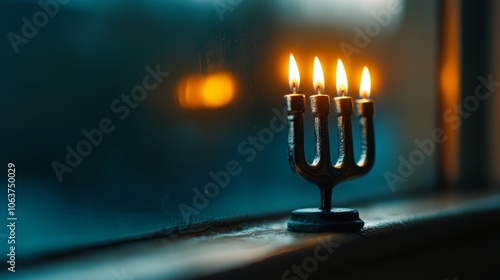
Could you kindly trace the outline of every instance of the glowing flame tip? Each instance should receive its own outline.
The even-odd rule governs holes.
[[[371,80],[369,71],[367,67],[365,66],[363,69],[362,74],[360,88],[360,97],[364,99],[368,98],[370,97],[371,89]]]
[[[294,54],[290,54],[289,65],[289,80],[290,90],[294,93],[298,92],[300,85],[300,75],[296,61],[293,55]]]
[[[313,74],[313,80],[314,90],[316,94],[320,94],[324,93],[325,84],[324,79],[324,75],[322,67],[318,57],[315,57],[314,63]]]
[[[337,65],[336,78],[337,95],[342,96],[347,95],[348,89],[348,84],[346,75],[346,71],[342,62],[339,58],[338,60]]]

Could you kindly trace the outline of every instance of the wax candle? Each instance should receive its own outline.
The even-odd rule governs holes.
[[[360,123],[362,130],[362,136],[361,145],[362,149],[361,153],[361,157],[357,164],[364,173],[368,172],[371,168],[374,162],[375,156],[375,140],[373,119],[375,112],[374,101],[370,99],[371,87],[371,80],[368,68],[364,66],[360,86],[360,99],[356,99],[357,114],[360,118]]]
[[[291,90],[293,94],[297,94],[298,91],[300,86],[300,75],[299,71],[298,66],[294,57],[293,54],[290,54],[289,63],[289,80],[290,90]]]
[[[366,65],[363,69],[361,81],[360,86],[360,99],[356,99],[357,113],[358,115],[364,117],[372,117],[375,113],[373,100],[369,99],[371,91],[371,80],[369,71]]]
[[[305,158],[303,128],[304,130],[303,118],[303,114],[305,111],[305,96],[298,93],[300,85],[300,75],[297,64],[293,55],[294,54],[290,54],[289,65],[289,82],[291,93],[284,96],[285,108],[287,112],[287,120],[289,129],[288,132],[288,146],[292,145],[298,149],[289,149],[288,156],[291,169],[299,175],[303,173],[299,167],[300,166],[306,166],[307,162]]]
[[[312,165],[319,169],[325,169],[330,168],[331,164],[330,149],[328,126],[328,117],[330,110],[330,97],[324,93],[325,89],[324,75],[322,67],[318,57],[315,56],[313,72],[313,82],[315,95],[310,96],[311,104],[311,110],[314,116],[315,126],[315,135],[316,143],[314,151],[315,157]],[[321,188],[321,197],[331,197],[331,188]],[[328,210],[331,208],[331,199],[325,200],[322,201],[321,209]]]
[[[319,57],[315,57],[314,63],[313,74],[313,83],[314,87],[315,95],[310,96],[312,113],[319,117],[319,115],[326,117],[330,111],[330,99],[328,95],[324,94],[325,86],[323,70],[320,62],[318,58]],[[322,119],[315,120],[317,121],[324,121]],[[326,122],[325,118],[324,122]]]
[[[338,58],[337,64],[336,79],[337,97],[334,98],[336,111],[338,115],[352,115],[353,111],[353,102],[351,97],[347,96],[348,92],[348,82],[346,73],[345,68],[341,60]]]
[[[293,55],[294,54],[290,54],[289,65],[289,81],[290,89],[292,93],[285,95],[285,108],[289,114],[302,114],[305,110],[305,96],[298,93],[300,85],[300,75],[297,64]]]

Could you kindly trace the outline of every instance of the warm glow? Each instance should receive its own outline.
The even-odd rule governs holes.
[[[339,59],[338,58],[336,76],[336,81],[337,93],[340,97],[341,96],[347,95],[348,88],[348,84],[347,80],[346,73],[344,66],[341,60]]]
[[[442,173],[443,185],[450,187],[456,185],[459,179],[460,145],[460,129],[455,128],[455,123],[448,120],[453,119],[460,119],[459,110],[448,110],[461,102],[460,97],[461,88],[460,83],[462,51],[460,47],[462,45],[461,26],[462,17],[460,1],[448,0],[442,2],[441,28],[443,37],[441,38],[440,51],[441,55],[440,84],[440,111],[450,113],[446,118],[440,118],[441,122],[440,125],[443,129],[446,136],[446,144],[441,146],[442,151],[438,165],[442,168]]]
[[[289,80],[290,90],[294,93],[298,91],[299,90],[300,82],[300,75],[297,64],[293,55],[294,54],[290,54],[289,65]]]
[[[190,109],[199,108],[217,108],[225,106],[231,103],[234,98],[235,90],[234,79],[232,75],[227,73],[221,73],[205,76],[191,76],[182,80],[178,87],[178,96],[181,107]]]
[[[365,66],[363,69],[362,74],[360,88],[360,97],[364,99],[368,98],[370,97],[371,87],[371,80],[369,71],[367,67]]]
[[[314,63],[313,74],[313,79],[314,91],[318,94],[320,94],[324,93],[325,84],[324,79],[324,75],[322,67],[318,57],[315,57]]]

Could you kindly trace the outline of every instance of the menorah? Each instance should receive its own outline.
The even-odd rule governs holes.
[[[315,138],[314,159],[311,165],[307,162],[304,149],[304,131],[303,114],[305,110],[305,96],[297,93],[297,84],[293,84],[291,79],[292,94],[285,95],[285,106],[288,116],[288,157],[291,168],[295,174],[319,187],[321,196],[321,206],[317,208],[310,208],[294,210],[288,225],[288,230],[303,232],[350,231],[357,231],[363,227],[364,223],[359,217],[358,210],[346,208],[332,208],[331,198],[333,188],[338,184],[345,181],[355,179],[367,174],[374,164],[375,148],[373,119],[374,113],[374,102],[365,96],[361,100],[356,100],[357,114],[360,118],[361,130],[361,157],[356,163],[353,150],[352,118],[354,106],[352,98],[344,95],[347,91],[347,81],[344,88],[337,86],[337,91],[342,95],[334,98],[334,106],[337,116],[339,145],[337,162],[333,165],[331,160],[328,121],[328,116],[330,112],[330,97],[322,93],[323,86],[318,87],[315,95],[311,95],[311,109],[314,116],[314,132]],[[342,64],[341,71],[345,71]]]

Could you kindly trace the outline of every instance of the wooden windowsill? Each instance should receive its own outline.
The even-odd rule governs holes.
[[[425,248],[456,237],[484,232],[498,231],[500,222],[500,195],[444,195],[422,198],[379,203],[357,208],[366,225],[359,233],[335,233],[313,234],[287,232],[286,225],[289,215],[273,218],[248,221],[213,222],[186,228],[164,231],[151,238],[99,247],[34,261],[18,268],[17,274],[24,279],[176,279],[276,279],[312,279],[336,273],[340,275],[358,267]],[[448,275],[448,279],[453,279],[454,275]]]

